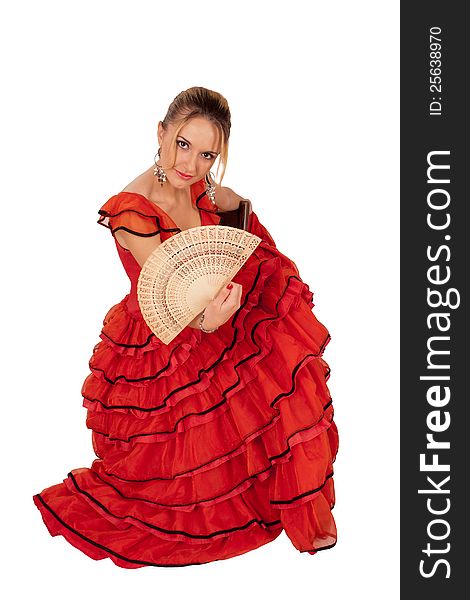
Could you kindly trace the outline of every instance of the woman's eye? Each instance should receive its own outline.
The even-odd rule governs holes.
[[[187,142],[186,142],[183,140],[177,140],[177,143],[180,148],[186,149],[188,146]],[[215,157],[212,154],[205,152],[201,154],[203,155],[205,159],[210,160],[211,160]]]

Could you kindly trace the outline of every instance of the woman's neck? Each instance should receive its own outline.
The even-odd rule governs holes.
[[[145,181],[148,182],[148,193],[147,197],[152,201],[158,204],[166,211],[171,211],[175,212],[182,211],[188,208],[192,207],[190,187],[179,189],[172,187],[168,180],[162,186],[153,172],[154,167],[151,167],[146,173]]]

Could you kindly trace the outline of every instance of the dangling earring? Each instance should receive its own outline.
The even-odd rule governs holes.
[[[213,174],[210,172],[205,176],[206,186],[206,193],[207,195],[210,199],[213,205],[215,205],[216,204],[215,199],[215,192],[216,190],[214,178]],[[210,174],[210,179],[209,177]]]
[[[159,148],[154,158],[155,167],[153,172],[154,176],[157,176],[159,183],[160,181],[161,187],[166,181],[167,177],[165,172],[161,166],[157,164],[157,156],[160,158],[161,149]]]

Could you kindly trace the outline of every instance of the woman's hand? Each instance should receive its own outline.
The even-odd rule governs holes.
[[[234,313],[239,309],[241,303],[242,289],[242,285],[234,282],[229,282],[233,286],[230,290],[225,286],[206,307],[204,313],[204,319],[202,324],[205,329],[211,329],[219,327],[229,320]],[[199,315],[197,321],[199,324]]]

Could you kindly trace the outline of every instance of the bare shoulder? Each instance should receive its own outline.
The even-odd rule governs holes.
[[[218,207],[223,210],[229,211],[238,209],[240,202],[243,198],[237,194],[230,188],[221,186],[216,188],[216,202]]]
[[[127,192],[133,192],[140,193],[144,195],[147,193],[149,186],[149,171],[151,170],[147,170],[140,174],[126,186],[120,191]]]

